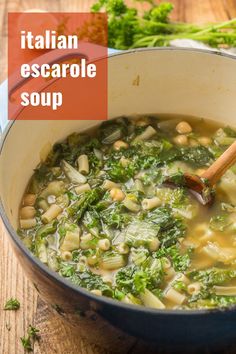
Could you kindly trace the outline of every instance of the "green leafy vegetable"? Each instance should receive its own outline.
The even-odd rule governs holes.
[[[197,303],[199,305],[203,307],[211,308],[220,307],[226,307],[231,306],[236,304],[236,296],[222,296],[212,295],[208,298],[203,300],[200,299]]]
[[[29,336],[25,336],[27,337],[22,337],[20,338],[21,340],[22,345],[25,350],[29,352],[32,351],[33,351],[33,350],[30,338]]]
[[[196,147],[192,147],[182,148],[180,149],[181,153],[181,160],[182,160],[191,164],[196,167],[202,167],[207,165],[212,161],[213,157],[213,156],[209,149],[203,146],[200,146]]]
[[[179,281],[178,280],[174,281],[173,286],[176,291],[180,292],[184,291],[185,292],[187,291],[187,287],[185,283],[183,281]]]
[[[197,271],[193,271],[188,274],[190,278],[194,280],[195,281],[199,281],[206,285],[207,286],[220,285],[226,283],[232,279],[236,278],[236,270],[223,269],[217,268],[212,268],[210,269]]]
[[[213,286],[218,285],[226,284],[231,280],[236,278],[236,271],[234,270],[215,268],[210,269],[190,272],[187,275],[189,278],[195,281],[199,281],[201,284],[201,289],[198,294],[193,295],[189,300],[189,306],[193,308],[205,307],[210,308],[219,307],[223,307],[235,304],[236,302],[236,296],[219,296],[214,294]]]
[[[39,238],[44,238],[50,234],[52,234],[56,232],[57,228],[57,224],[58,224],[57,220],[55,220],[52,222],[47,224],[40,227],[36,232],[36,239]]]
[[[113,295],[113,291],[112,288],[108,284],[103,281],[101,276],[93,273],[88,270],[80,273],[77,272],[70,276],[69,278],[74,284],[82,287],[87,289],[88,290],[92,290],[97,289],[101,291],[103,295],[110,297],[114,296]]]
[[[36,329],[38,328],[31,326],[33,325],[30,325],[28,331],[28,335],[33,339],[38,339],[39,337],[39,329]]]
[[[115,203],[114,203],[104,210],[100,212],[100,217],[103,223],[104,223],[109,226],[112,226],[119,229],[127,224],[131,219],[131,218],[130,214],[124,212],[124,208],[122,204],[117,202]]]
[[[76,201],[68,207],[68,214],[76,218],[77,221],[79,221],[89,206],[98,201],[100,198],[102,192],[100,188],[96,188],[92,190],[85,192],[83,195],[79,196],[77,201]]]
[[[190,258],[192,251],[190,248],[187,253],[181,254],[180,250],[178,245],[175,245],[168,248],[162,248],[156,252],[156,256],[157,258],[168,257],[171,261],[176,272],[177,271],[182,272],[186,271],[189,267],[191,263],[191,258]]]
[[[226,126],[223,130],[228,137],[236,138],[236,130],[235,130],[229,126]]]
[[[177,243],[178,239],[185,236],[185,227],[183,223],[182,219],[174,216],[170,208],[166,207],[160,207],[143,215],[144,219],[152,223],[160,228],[158,235],[158,238],[161,242],[162,247],[169,247]]]
[[[21,337],[21,342],[24,349],[29,352],[33,351],[33,346],[32,348],[33,342],[34,340],[38,340],[40,338],[39,334],[39,330],[31,325],[29,325],[27,336]]]
[[[16,299],[12,298],[10,299],[6,302],[6,303],[4,307],[4,310],[13,310],[15,311],[19,309],[20,307],[20,302]]]
[[[163,2],[162,6],[157,6],[153,8],[150,12],[145,15],[146,20],[147,19],[149,19],[152,21],[164,23],[167,23],[169,18],[169,14],[170,14],[174,7],[171,3],[166,3],[168,2],[164,3]]]
[[[164,273],[161,262],[158,260],[153,260],[151,257],[144,266],[140,267],[132,265],[124,268],[118,271],[115,278],[116,285],[120,291],[126,293],[130,293],[134,295],[137,295],[144,291],[146,287],[151,290],[155,288],[162,282]]]
[[[65,262],[61,263],[60,270],[60,274],[65,277],[71,277],[75,274],[76,270],[75,271],[75,266],[74,264],[64,263]]]
[[[129,246],[138,247],[144,245],[148,245],[151,241],[157,237],[159,229],[159,226],[158,226],[154,224],[143,221],[133,221],[122,232],[122,236],[123,236],[125,241]]]
[[[125,182],[129,179],[132,178],[137,170],[137,166],[134,162],[130,162],[127,166],[122,166],[120,160],[115,159],[111,157],[106,163],[104,169],[106,172],[108,176],[108,178],[115,182]]]

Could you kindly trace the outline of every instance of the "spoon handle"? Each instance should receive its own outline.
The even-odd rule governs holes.
[[[236,140],[234,143],[230,145],[228,149],[201,175],[202,178],[206,178],[212,186],[216,184],[216,183],[224,174],[236,161]]]

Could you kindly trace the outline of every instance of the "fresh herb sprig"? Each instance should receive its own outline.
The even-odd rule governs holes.
[[[13,298],[9,299],[6,303],[4,307],[4,310],[11,310],[15,311],[19,309],[20,307],[20,303],[17,299]]]
[[[31,325],[30,324],[26,336],[20,338],[21,340],[22,345],[26,351],[30,352],[34,350],[33,349],[32,345],[34,340],[38,340],[40,338],[39,334],[39,330]]]
[[[217,24],[198,25],[185,23],[171,22],[169,17],[174,7],[173,4],[166,2],[156,5],[152,0],[139,0],[139,2],[148,2],[151,8],[140,15],[135,8],[127,6],[123,0],[99,0],[90,8],[94,12],[103,11],[105,10],[108,16],[108,45],[113,48],[120,49],[125,49],[143,47],[168,46],[172,40],[185,38],[203,42],[213,47],[219,48],[220,46],[232,47],[236,46],[236,18]]]

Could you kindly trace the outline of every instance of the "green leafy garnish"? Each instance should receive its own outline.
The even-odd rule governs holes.
[[[29,352],[32,351],[33,351],[32,344],[29,336],[25,336],[27,337],[22,337],[20,338],[21,340],[22,345],[25,350]]]
[[[235,19],[229,20],[215,25],[209,24],[201,25],[186,23],[171,22],[169,18],[174,6],[171,3],[165,2],[158,4],[151,0],[146,0],[150,5],[148,10],[141,14],[134,8],[126,5],[124,0],[99,0],[91,7],[91,11],[96,12],[105,10],[108,15],[108,46],[117,49],[123,49],[143,47],[169,46],[172,40],[185,38],[194,40],[201,41],[213,47],[221,47],[222,45],[236,47],[235,24]],[[145,0],[140,0],[138,1],[145,2]]]
[[[15,311],[19,309],[20,307],[20,303],[17,299],[13,298],[9,299],[6,303],[4,307],[4,310],[13,310]]]
[[[21,340],[22,345],[26,351],[30,352],[33,351],[33,346],[32,348],[33,342],[34,340],[38,340],[40,338],[39,334],[39,330],[31,325],[30,324],[26,336],[20,338]]]

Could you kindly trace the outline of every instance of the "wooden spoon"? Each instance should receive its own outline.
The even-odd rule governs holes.
[[[210,205],[213,201],[213,197],[212,188],[219,180],[224,174],[236,161],[236,141],[231,145],[230,145],[226,151],[200,176],[186,173],[184,175],[184,186],[189,189],[191,193],[195,196],[201,204],[206,205]]]

